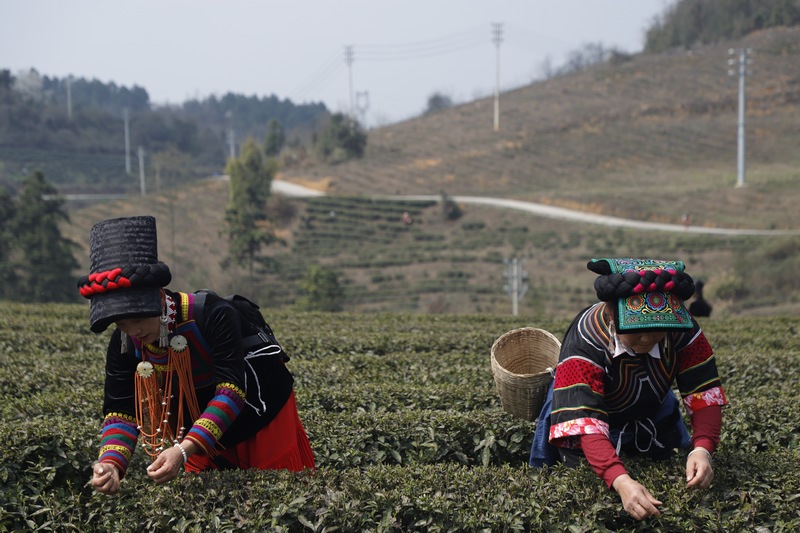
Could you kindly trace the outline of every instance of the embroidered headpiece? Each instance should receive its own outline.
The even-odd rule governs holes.
[[[77,284],[80,294],[90,300],[90,325],[93,332],[100,333],[118,319],[159,316],[162,310],[161,289],[171,282],[171,274],[167,265],[158,261],[156,225],[155,217],[150,216],[131,217],[111,219],[95,224],[92,228],[90,238],[90,274],[79,279]]]
[[[622,258],[618,259],[606,259],[592,259],[587,264],[587,268],[599,275],[594,284],[597,296],[601,301],[608,302],[614,311],[615,328],[621,333],[651,330],[690,329],[694,326],[683,302],[694,294],[694,283],[690,275],[684,272],[684,263],[680,261]]]

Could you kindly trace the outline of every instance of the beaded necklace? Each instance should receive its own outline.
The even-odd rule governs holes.
[[[141,346],[142,361],[138,365],[134,376],[135,390],[135,413],[137,425],[145,452],[154,460],[164,449],[182,440],[186,430],[184,423],[184,404],[188,407],[191,420],[199,419],[200,412],[192,378],[191,357],[186,338],[181,335],[172,335],[167,344],[169,330],[175,328],[174,302],[167,296],[165,302],[166,313],[161,317],[162,323],[161,343],[167,345],[165,349],[147,344]],[[170,423],[174,401],[173,387],[175,378],[178,384],[177,413],[175,426]]]

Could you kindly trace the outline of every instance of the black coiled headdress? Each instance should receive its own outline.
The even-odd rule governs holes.
[[[683,271],[684,264],[679,261],[648,260],[636,259],[593,259],[587,263],[587,268],[601,275],[593,282],[599,301],[609,301],[634,295],[652,292],[673,293],[684,301],[694,295],[695,287],[692,277]]]

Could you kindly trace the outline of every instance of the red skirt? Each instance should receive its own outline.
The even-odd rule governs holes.
[[[228,449],[218,449],[218,457],[234,468],[246,469],[250,468],[299,471],[306,469],[315,469],[315,461],[307,435],[299,417],[294,392],[292,392],[285,405],[271,422],[251,437]],[[205,455],[197,454],[191,456],[185,466],[186,471],[195,473],[205,470],[220,469],[214,460]]]

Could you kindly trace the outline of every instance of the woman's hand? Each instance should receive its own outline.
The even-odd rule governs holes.
[[[660,512],[657,507],[663,504],[662,502],[654,498],[645,487],[634,480],[627,474],[622,474],[615,479],[611,486],[618,492],[622,500],[624,510],[632,517],[638,520],[642,520],[651,516],[659,516]]]
[[[116,494],[120,489],[120,478],[118,468],[112,463],[102,463],[98,462],[93,465],[93,476],[91,482],[92,486],[96,491],[107,495]]]
[[[687,459],[686,472],[687,486],[693,488],[699,488],[706,489],[711,485],[714,475],[711,463],[711,455],[705,448],[697,447],[689,455]]]
[[[157,457],[152,464],[147,467],[147,475],[156,483],[161,484],[172,480],[176,478],[184,468],[184,459],[181,450],[178,446],[172,446],[162,451]]]

